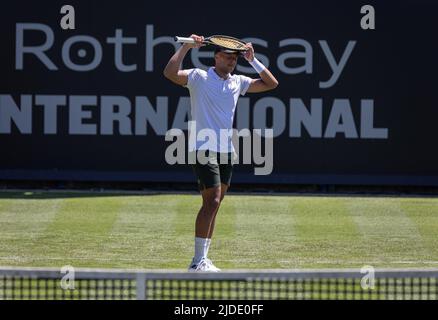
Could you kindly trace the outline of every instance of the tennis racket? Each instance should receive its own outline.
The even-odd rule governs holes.
[[[222,35],[214,35],[204,39],[203,44],[219,46],[227,49],[244,52],[248,49],[245,46],[246,43],[236,38],[228,36]],[[176,36],[174,41],[181,43],[195,43],[194,39],[190,37],[180,37]]]

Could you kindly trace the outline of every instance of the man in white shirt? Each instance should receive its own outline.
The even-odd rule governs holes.
[[[216,216],[220,205],[230,185],[233,166],[234,149],[231,140],[231,136],[223,136],[224,129],[231,130],[233,123],[235,110],[239,96],[248,93],[264,92],[276,88],[279,83],[269,70],[259,61],[255,57],[251,42],[246,45],[247,49],[242,56],[250,63],[259,74],[260,78],[254,79],[241,75],[233,75],[240,52],[217,47],[214,54],[215,65],[206,71],[198,68],[185,70],[180,70],[181,64],[189,49],[202,47],[203,36],[191,35],[195,42],[194,44],[185,44],[179,48],[171,58],[164,70],[164,76],[176,84],[189,88],[191,100],[191,115],[196,127],[196,138],[203,129],[207,129],[212,131],[216,134],[217,140],[200,141],[196,139],[196,143],[190,151],[195,152],[196,160],[193,169],[197,177],[203,200],[202,206],[197,216],[195,228],[195,254],[189,267],[189,271],[206,271],[215,272],[220,271],[207,256],[214,228]],[[207,162],[199,161],[199,153],[206,157]]]

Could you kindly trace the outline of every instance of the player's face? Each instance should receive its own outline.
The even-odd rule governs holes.
[[[219,52],[215,54],[216,67],[224,71],[225,72],[229,73],[233,72],[236,66],[238,57],[238,54],[232,53]]]

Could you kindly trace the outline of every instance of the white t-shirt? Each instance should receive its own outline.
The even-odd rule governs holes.
[[[207,71],[197,68],[186,70],[188,73],[188,82],[186,86],[189,90],[191,99],[191,119],[196,126],[196,145],[189,143],[189,150],[209,150],[217,152],[234,152],[234,147],[231,141],[232,135],[226,132],[231,132],[232,128],[235,111],[239,95],[244,95],[248,89],[252,80],[251,78],[241,75],[229,75],[228,79],[224,80],[215,72],[213,66]],[[209,129],[216,134],[216,143],[211,134],[204,129]],[[203,131],[199,134],[202,129]]]

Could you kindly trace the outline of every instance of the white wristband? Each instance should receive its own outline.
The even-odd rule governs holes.
[[[251,61],[249,62],[252,67],[260,74],[265,68],[266,70],[266,67],[258,60],[254,57],[253,61]]]

